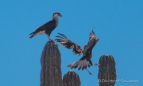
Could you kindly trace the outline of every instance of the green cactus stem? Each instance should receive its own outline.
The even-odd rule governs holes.
[[[79,77],[77,73],[73,71],[69,71],[64,75],[63,79],[62,83],[63,81],[63,86],[81,86],[80,78]]]
[[[98,68],[99,66],[98,77],[99,86],[114,86],[116,78],[116,72],[115,65],[115,61],[113,57],[114,56],[108,55],[102,55],[99,60],[99,64]]]
[[[40,86],[62,86],[62,80],[61,65],[61,57],[60,52],[57,45],[56,45],[54,41],[51,41],[47,42],[43,50],[41,58],[41,65],[42,67],[40,77]]]

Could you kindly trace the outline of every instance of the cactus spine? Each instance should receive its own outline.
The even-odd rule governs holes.
[[[108,55],[104,55],[100,57],[99,62],[99,69],[98,76],[99,86],[114,86],[116,78],[116,72],[115,65],[115,61],[113,57],[114,56]]]
[[[40,77],[40,82],[41,80],[40,86],[62,86],[62,81],[61,66],[61,57],[60,52],[57,45],[53,42],[55,41],[51,41],[47,42],[43,50],[41,58],[41,65],[42,67]]]
[[[77,73],[73,71],[70,71],[66,73],[63,78],[63,86],[81,86],[80,78],[79,77]]]

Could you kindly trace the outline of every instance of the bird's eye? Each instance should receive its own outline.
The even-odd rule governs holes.
[[[57,15],[60,16],[60,14]]]

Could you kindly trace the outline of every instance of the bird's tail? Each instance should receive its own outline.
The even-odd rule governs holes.
[[[78,70],[82,69],[82,70],[86,69],[86,68],[91,66],[89,62],[85,59],[84,60],[80,60],[69,65],[66,67],[74,68],[78,68]]]
[[[36,34],[33,32],[31,33],[29,38],[33,38]]]

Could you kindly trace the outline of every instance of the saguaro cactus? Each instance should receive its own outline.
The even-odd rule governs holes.
[[[63,78],[63,86],[80,86],[81,84],[80,79],[78,75],[78,74],[73,71],[70,71],[66,73]]]
[[[104,55],[100,57],[99,62],[99,69],[98,76],[99,86],[114,86],[116,78],[116,72],[115,65],[115,61],[113,57],[114,56],[108,55]]]
[[[40,82],[41,80],[40,86],[62,86],[62,81],[61,66],[61,56],[59,50],[57,46],[54,42],[55,41],[51,41],[47,42],[42,53],[41,59],[41,63],[42,69],[41,68]]]

